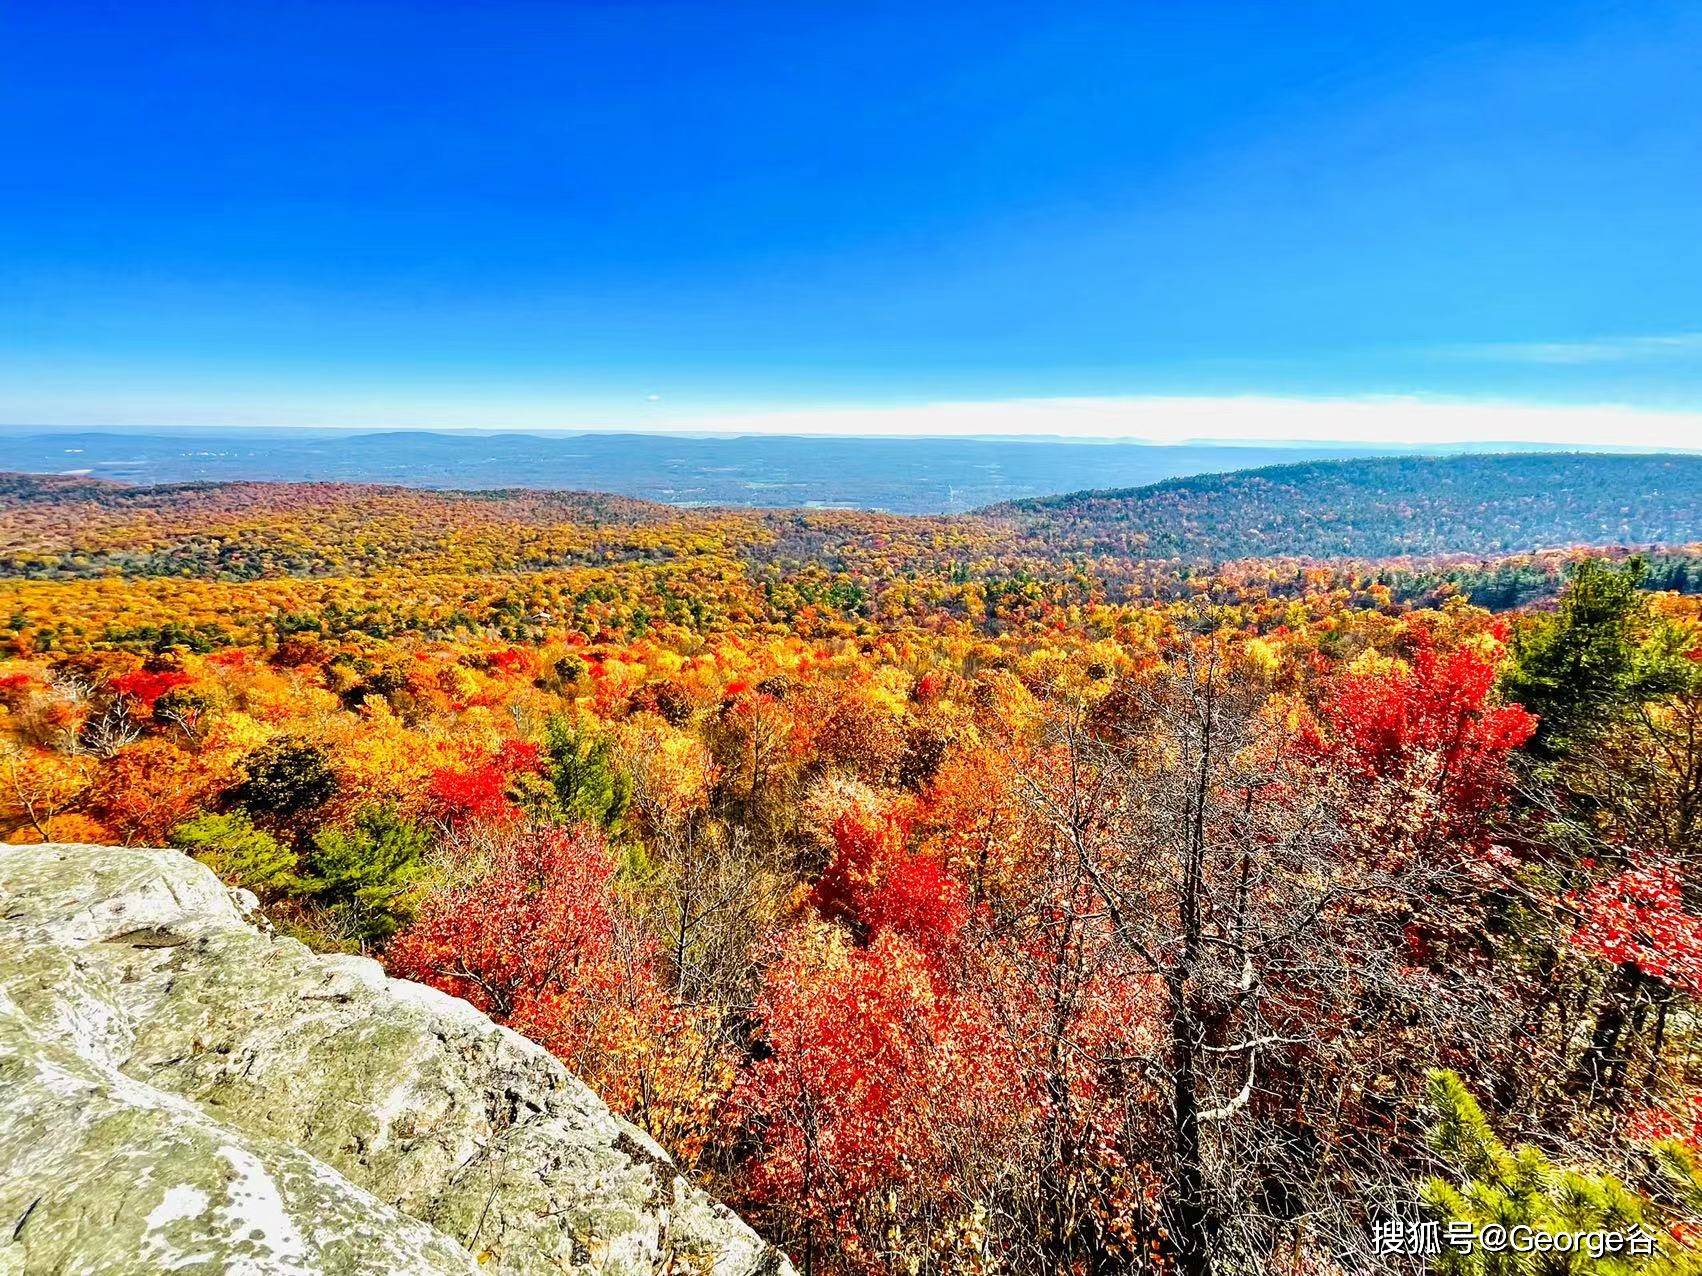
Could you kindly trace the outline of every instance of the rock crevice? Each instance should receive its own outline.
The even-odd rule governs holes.
[[[545,1051],[456,999],[421,985],[390,979],[369,959],[319,955],[250,923],[252,899],[228,892],[206,868],[174,850],[49,845],[0,848],[0,1276],[22,1273],[648,1273],[661,1271],[726,1276],[790,1273],[790,1266],[731,1212],[691,1185],[646,1134],[619,1118]]]

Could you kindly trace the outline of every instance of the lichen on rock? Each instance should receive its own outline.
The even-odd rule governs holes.
[[[49,845],[0,848],[0,1272],[199,1273],[677,1272],[729,1276],[790,1272],[789,1264],[734,1215],[690,1184],[646,1134],[620,1119],[544,1050],[438,990],[389,978],[368,959],[320,955],[248,922],[249,901],[234,898],[206,868],[175,850]]]

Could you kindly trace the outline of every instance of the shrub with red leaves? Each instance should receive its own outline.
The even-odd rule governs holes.
[[[424,903],[414,924],[400,934],[388,949],[385,962],[393,975],[424,982],[467,1000],[496,1020],[536,1040],[570,1065],[618,1109],[630,1111],[637,1098],[639,1070],[647,1049],[670,1038],[675,1028],[646,944],[624,929],[611,892],[617,861],[604,839],[587,825],[569,829],[529,830],[501,846],[489,871],[473,882],[436,893]]]
[[[1492,701],[1497,662],[1465,646],[1443,654],[1424,638],[1407,667],[1376,673],[1344,673],[1332,681],[1319,711],[1328,733],[1306,736],[1301,746],[1341,769],[1355,782],[1422,802],[1421,814],[1431,832],[1460,844],[1481,844],[1487,839],[1489,817],[1504,805],[1511,779],[1509,756],[1532,737],[1537,720],[1522,707]]]
[[[1647,865],[1628,869],[1569,898],[1581,918],[1570,940],[1574,946],[1614,966],[1629,965],[1693,998],[1702,999],[1702,919],[1685,910],[1679,875],[1669,866]]]
[[[508,788],[514,777],[522,773],[538,771],[543,753],[538,745],[526,741],[510,740],[504,742],[487,760],[468,768],[439,768],[433,772],[428,785],[428,794],[439,816],[452,824],[475,820],[505,822],[518,818],[520,812],[508,799]]]
[[[194,681],[192,675],[179,671],[161,671],[157,672],[141,669],[113,678],[109,684],[114,693],[132,698],[146,710],[151,712],[156,701],[162,696],[173,689],[190,684]]]
[[[832,825],[836,852],[815,886],[814,902],[825,918],[848,921],[859,936],[869,941],[884,931],[901,935],[930,957],[937,957],[957,941],[969,916],[968,890],[936,858],[911,851],[905,845],[909,824],[899,816],[889,814],[872,818],[847,811]]]

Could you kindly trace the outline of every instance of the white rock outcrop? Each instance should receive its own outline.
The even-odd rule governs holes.
[[[309,1273],[703,1273],[707,1276],[779,1276],[792,1268],[731,1212],[692,1187],[648,1136],[619,1118],[547,1053],[456,999],[421,985],[388,979],[371,960],[317,954],[246,921],[248,901],[227,891],[209,871],[178,851],[52,845],[0,848],[0,1274]]]

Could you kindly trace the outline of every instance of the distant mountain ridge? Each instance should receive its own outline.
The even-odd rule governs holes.
[[[983,516],[1014,526],[1024,539],[1060,553],[1212,561],[1275,557],[1370,559],[1455,553],[1490,554],[1575,545],[1675,545],[1702,539],[1702,456],[1676,454],[1516,453],[1435,458],[1401,457],[1314,461],[1171,479],[1138,488],[1084,492],[1006,502],[978,511]]]
[[[201,481],[326,482],[396,484],[432,489],[591,490],[676,505],[763,508],[853,508],[913,514],[958,513],[993,502],[1079,489],[1090,484],[1132,486],[1183,475],[1300,460],[1368,455],[1373,449],[1350,445],[1156,445],[1133,442],[824,436],[688,436],[661,434],[571,434],[303,431],[251,434],[240,431],[31,433],[0,427],[0,469],[85,476],[151,485]]]
[[[1572,547],[1682,547],[1702,542],[1702,456],[1567,453],[1317,461],[1172,479],[1141,487],[1022,500],[959,515],[903,515],[874,511],[680,507],[598,492],[518,488],[443,490],[378,484],[229,482],[129,485],[83,476],[0,474],[0,576],[162,575],[246,579],[388,571],[507,571],[711,556],[727,569],[789,578],[801,570],[885,572],[894,561],[946,575],[1029,578],[1072,563],[1100,580],[1129,582],[1149,565],[1163,575],[1244,560],[1355,561],[1501,556]]]

